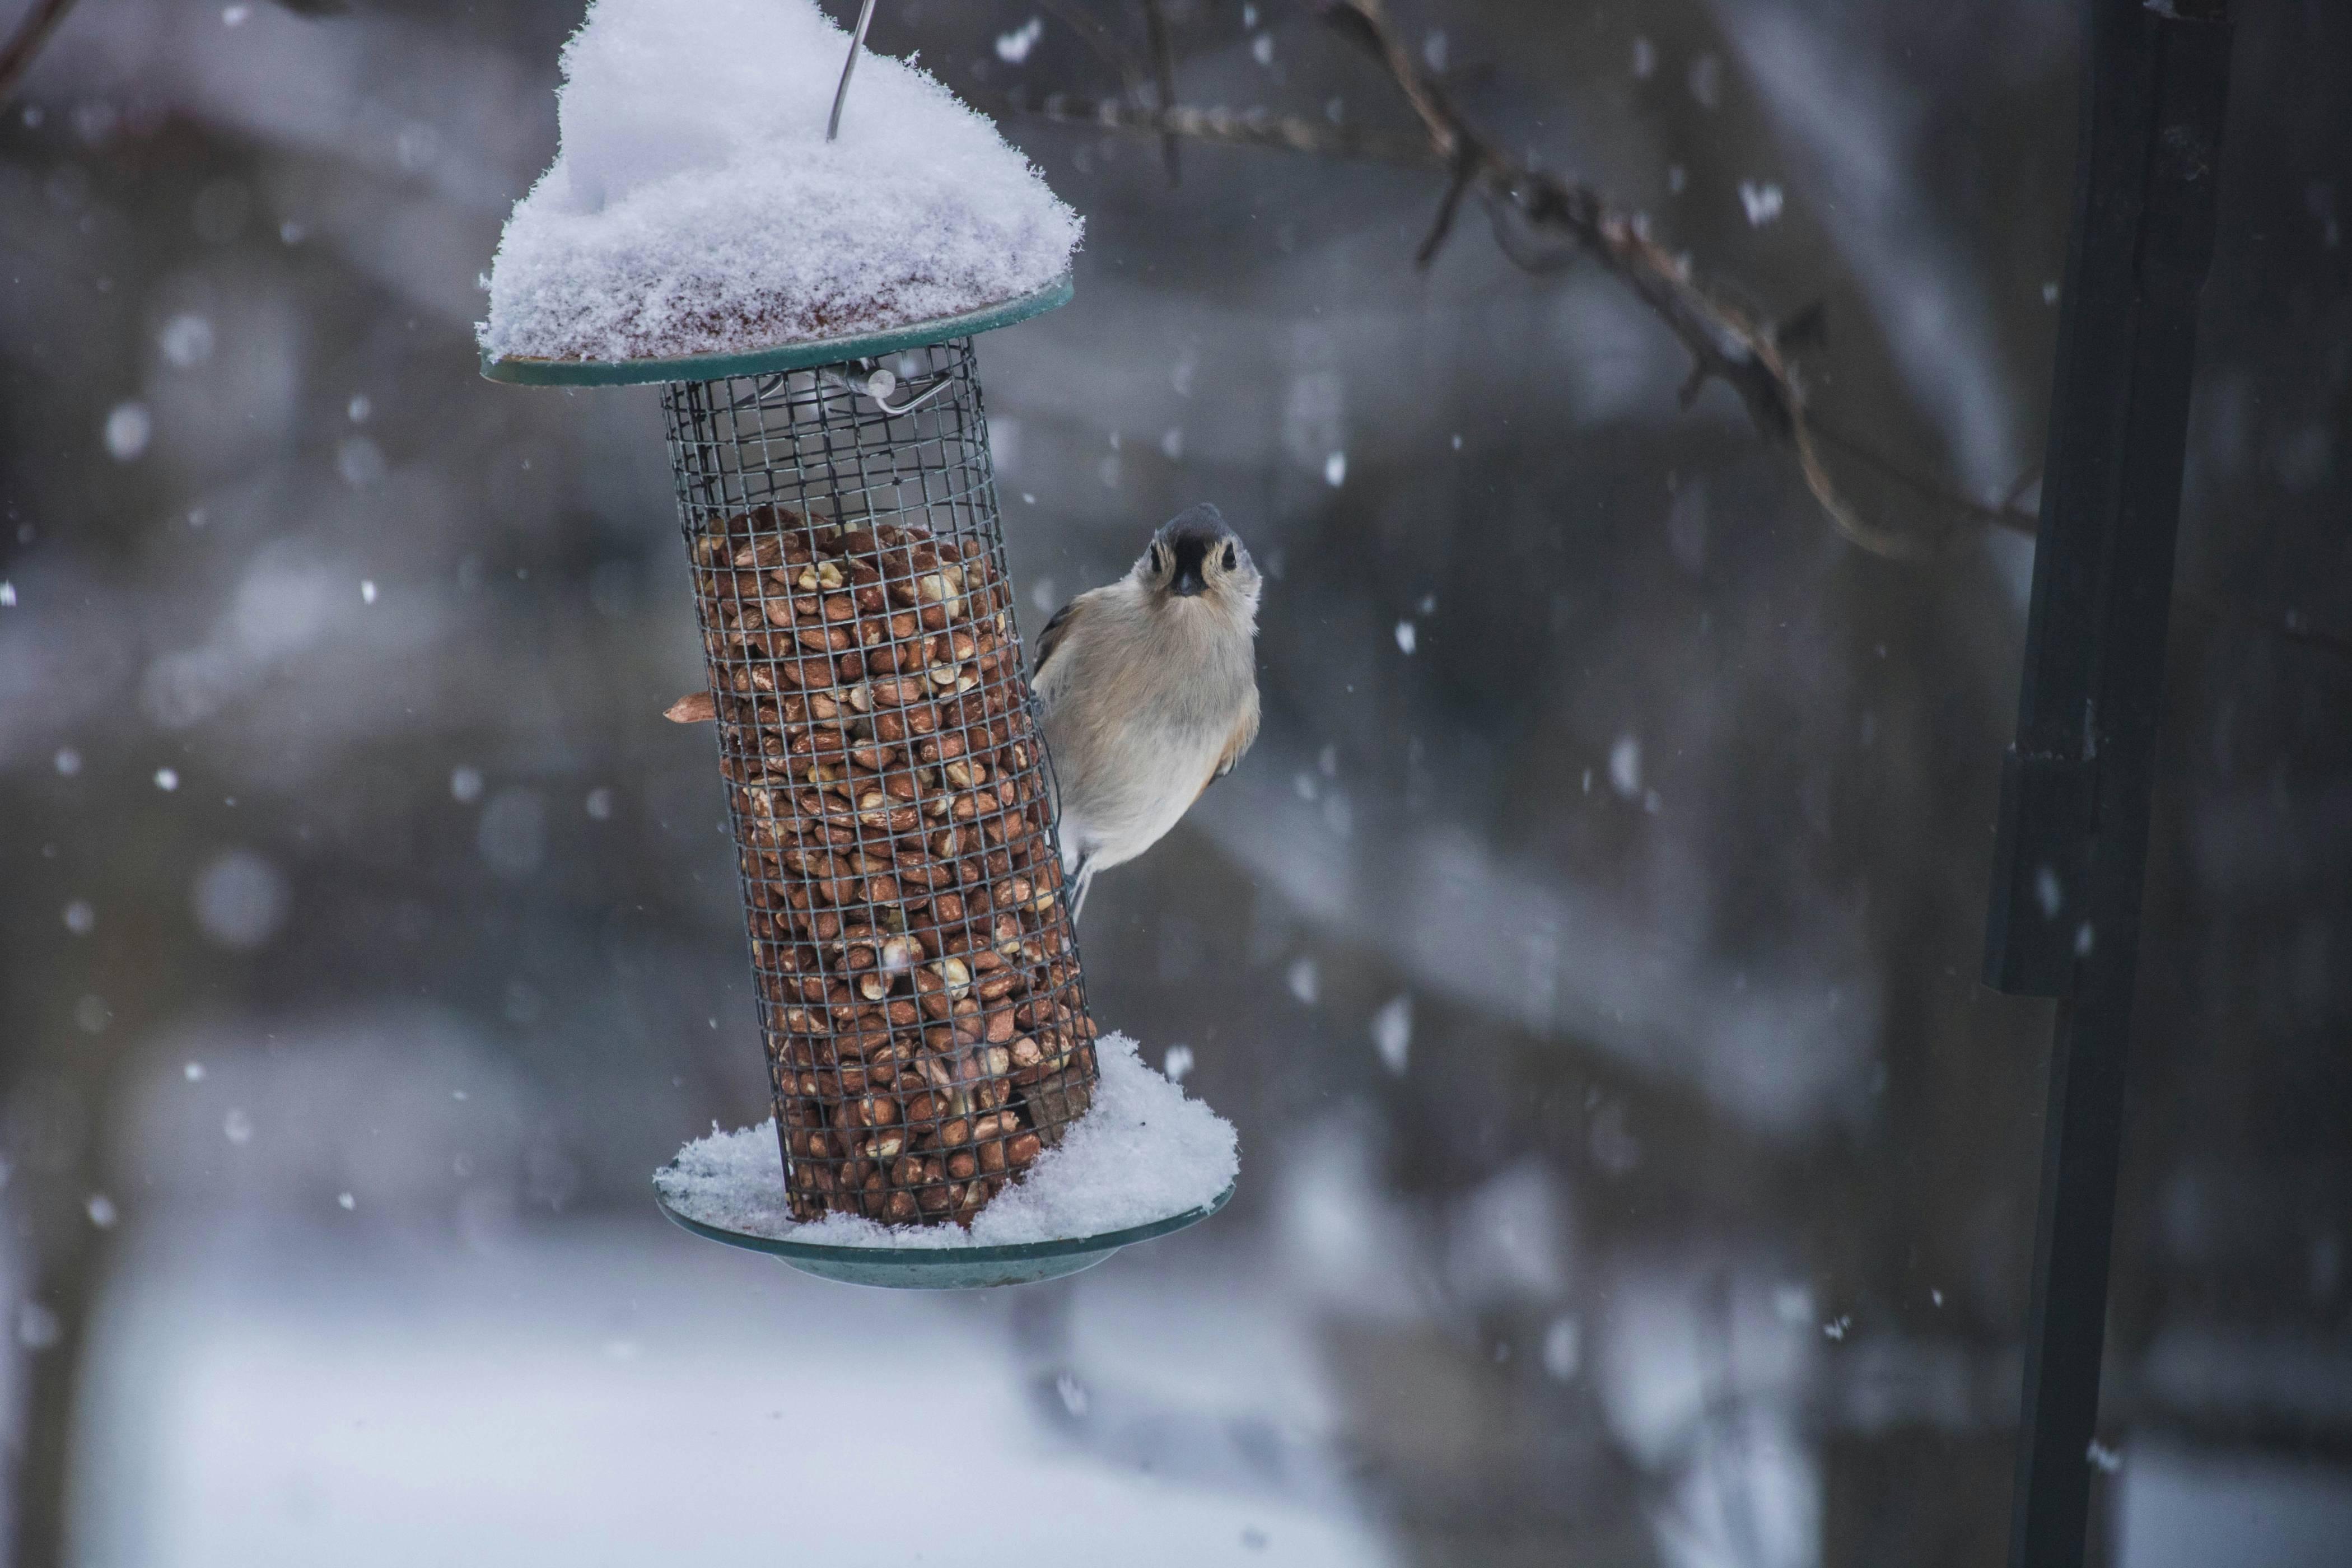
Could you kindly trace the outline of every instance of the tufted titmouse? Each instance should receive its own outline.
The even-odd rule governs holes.
[[[1078,913],[1096,872],[1136,858],[1163,836],[1214,780],[1228,772],[1255,739],[1261,721],[1253,648],[1261,578],[1246,550],[1213,506],[1200,503],[1163,525],[1125,578],[1074,598],[1051,618],[1041,636],[1034,683],[1059,795],[1061,855],[1074,886],[1071,908]]]

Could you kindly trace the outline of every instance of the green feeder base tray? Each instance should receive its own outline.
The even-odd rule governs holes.
[[[877,1247],[813,1244],[733,1231],[687,1216],[656,1194],[656,1204],[669,1220],[694,1235],[737,1247],[772,1255],[804,1273],[844,1283],[896,1289],[964,1289],[1036,1282],[1074,1274],[1098,1264],[1123,1247],[1182,1230],[1220,1211],[1232,1197],[1235,1185],[1231,1184],[1211,1202],[1163,1219],[1094,1237],[1018,1245],[920,1248]]]
[[[973,335],[1024,321],[1068,302],[1074,289],[1066,273],[1045,287],[1027,295],[964,313],[867,333],[783,344],[740,352],[674,357],[617,360],[501,358],[482,354],[481,374],[489,380],[520,384],[583,386],[713,381],[736,376],[769,374],[881,357],[909,349]]]

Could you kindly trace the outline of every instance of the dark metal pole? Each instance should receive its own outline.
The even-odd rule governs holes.
[[[2004,992],[2060,998],[2052,1059],[2011,1541],[2011,1568],[2076,1568],[2084,1560],[2125,1099],[2124,1089],[2198,300],[2213,243],[2215,178],[2231,44],[2223,0],[2088,0],[2076,205],[2067,262],[2017,737],[2006,758],[1984,978]]]

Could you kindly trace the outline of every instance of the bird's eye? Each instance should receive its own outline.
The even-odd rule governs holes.
[[[1236,567],[1236,554],[1233,545],[1229,542],[1223,551],[1222,563],[1223,569],[1231,571]]]

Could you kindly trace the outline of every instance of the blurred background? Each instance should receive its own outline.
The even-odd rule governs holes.
[[[1066,1281],[985,1296],[909,1297],[822,1284],[666,1226],[646,1178],[685,1139],[768,1114],[712,736],[659,715],[703,679],[653,391],[534,392],[480,382],[471,336],[503,216],[555,152],[555,57],[579,4],[92,2],[73,9],[0,117],[0,1390],[6,1534],[20,1564],[802,1562],[1752,1565],[1987,1563],[2003,1553],[2051,1010],[1976,984],[2000,757],[2014,707],[2032,541],[1995,529],[1932,561],[1886,562],[1847,545],[1719,385],[1680,412],[1675,341],[1605,274],[1515,270],[1474,214],[1426,271],[1412,263],[1443,188],[1438,172],[1187,143],[1172,187],[1156,142],[1013,113],[1012,91],[1117,97],[1145,23],[1125,0],[885,0],[872,35],[991,110],[1090,224],[1073,305],[980,345],[1024,625],[1126,568],[1152,524],[1214,500],[1267,568],[1258,747],[1161,847],[1097,886],[1083,938],[1097,1011],[1241,1128],[1242,1190],[1221,1219]],[[2242,14],[2188,475],[2095,1508],[2102,1559],[2133,1565],[2336,1563],[2352,1531],[2352,485],[2351,16],[2281,0]],[[2075,144],[2075,5],[1919,6],[1880,0],[1397,0],[1424,58],[1504,147],[1604,189],[1725,289],[1774,316],[1824,300],[1830,341],[1808,360],[1820,408],[1937,486],[1993,501],[2039,463]],[[1180,99],[1410,135],[1393,85],[1291,0],[1166,0]]]

